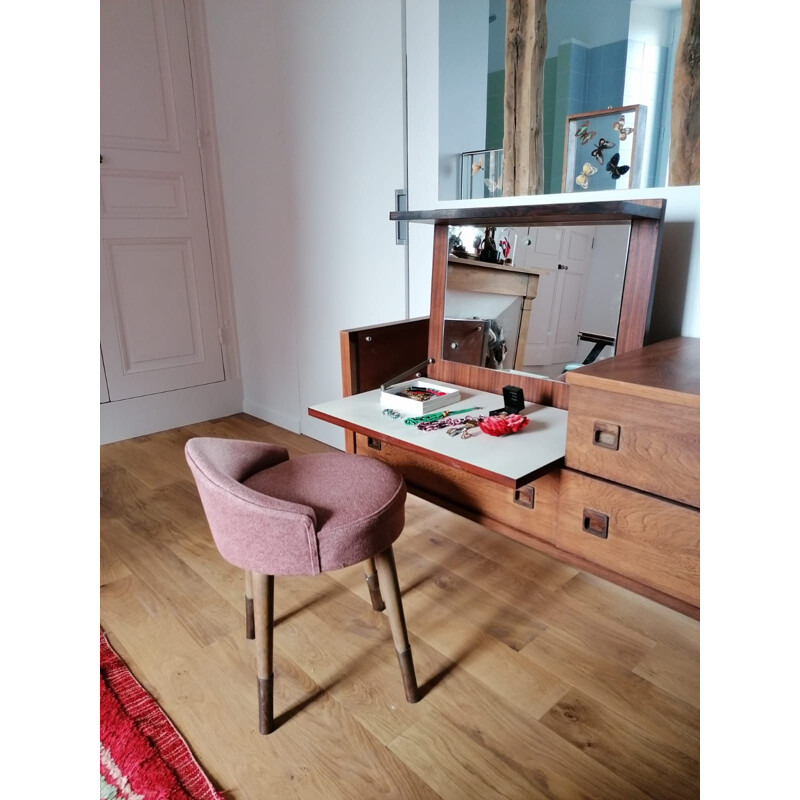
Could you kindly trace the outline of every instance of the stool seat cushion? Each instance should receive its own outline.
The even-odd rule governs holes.
[[[318,564],[310,564],[307,559],[297,559],[296,554],[287,552],[283,563],[264,564],[254,568],[266,574],[312,574],[341,568],[365,560],[386,549],[395,541],[403,530],[406,490],[402,476],[391,466],[369,457],[343,453],[327,453],[300,456],[259,471],[242,482],[244,486],[275,499],[314,509]],[[266,521],[264,535],[269,535]]]

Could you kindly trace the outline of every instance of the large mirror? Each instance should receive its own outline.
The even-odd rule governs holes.
[[[487,225],[449,225],[441,358],[476,367],[530,374],[541,378],[556,379],[569,369],[614,355],[628,252],[630,223],[599,225],[541,225],[519,226]]]
[[[576,192],[585,197],[593,190],[667,186],[673,72],[681,22],[681,0],[550,0],[546,3],[547,37],[542,98],[543,194]],[[506,0],[439,0],[439,200],[501,197],[504,123]]]
[[[499,394],[505,385],[518,385],[530,401],[567,408],[568,390],[562,374],[571,367],[642,348],[648,334],[666,202],[663,198],[633,200],[478,206],[389,213],[392,220],[434,223],[428,374],[430,378]]]

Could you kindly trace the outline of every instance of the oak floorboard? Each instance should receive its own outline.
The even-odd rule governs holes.
[[[700,640],[699,634],[700,626],[699,621],[589,573],[580,572],[560,588],[559,592],[593,607],[607,618],[615,620],[626,627],[656,642],[681,651],[695,660],[699,660]]]
[[[541,635],[520,653],[534,663],[557,674],[562,679],[588,696],[607,706],[631,722],[648,730],[665,742],[695,759],[699,758],[699,710],[662,690],[650,682],[612,662],[585,653],[580,642],[565,632],[550,629]]]
[[[144,437],[104,445],[108,450],[104,455],[104,464],[113,467],[124,467],[125,471],[140,481],[150,489],[156,489],[186,478],[186,466],[185,461],[181,464],[174,447],[170,446],[167,439],[161,434],[152,434]]]
[[[101,588],[105,585],[120,579],[131,575],[130,571],[112,544],[102,539],[100,542],[100,582]]]
[[[400,546],[395,551],[406,621],[410,633],[423,641],[510,702],[515,703],[524,698],[527,705],[536,715],[543,713],[567,691],[570,686],[554,673],[534,665],[492,634],[498,623],[481,608],[473,618],[467,618],[471,592],[453,591],[454,583],[442,569]],[[330,574],[339,580],[353,580],[354,575],[342,571]]]
[[[425,533],[406,538],[406,544],[422,556],[443,566],[466,581],[479,587],[496,598],[506,606],[537,620],[546,628],[554,627],[567,631],[582,641],[586,650],[615,662],[629,669],[637,665],[656,643],[636,632],[599,615],[588,605],[555,597],[532,580],[514,573],[501,565],[484,558],[449,538],[435,533]]]
[[[163,524],[161,520],[148,515],[146,500],[152,496],[153,490],[124,468],[104,463],[100,472],[100,502],[101,520],[116,519],[135,521],[138,527],[156,528]]]
[[[632,725],[613,711],[587,697],[576,690],[570,690],[540,721],[596,760],[658,800],[674,800],[697,797],[700,777],[698,762],[679,750],[670,746],[637,725]]]
[[[415,552],[412,545],[413,537],[409,537],[396,561],[405,579],[434,603],[446,608],[462,617],[463,621],[471,624],[514,651],[520,650],[547,627],[526,612],[501,601],[474,582],[464,579],[441,564]]]
[[[218,691],[231,718],[223,732],[234,750],[246,745],[256,759],[263,759],[284,776],[284,783],[295,783],[294,790],[304,798],[338,798],[350,800],[354,797],[418,798],[422,800],[432,800],[437,797],[427,784],[362,726],[351,713],[279,648],[275,649],[275,712],[278,729],[270,736],[261,736],[257,729],[255,656],[252,644],[239,635],[218,641],[210,650],[207,662],[210,671],[209,682],[217,674],[216,684],[223,686]],[[260,800],[267,796],[282,797],[268,774],[260,779],[261,791],[250,789],[247,796]],[[228,768],[220,759],[216,769]]]
[[[395,739],[389,746],[397,756],[430,784],[443,800],[511,800],[515,798],[529,798],[533,800],[546,800],[547,795],[539,791],[515,769],[504,761],[494,758],[490,751],[475,742],[447,719],[433,711],[426,720]]]
[[[171,611],[191,635],[201,644],[208,644],[225,635],[240,624],[236,612],[211,584],[207,583],[164,545],[151,536],[121,524],[108,527],[107,539],[116,549],[129,569],[169,604]]]
[[[519,696],[513,704],[498,694],[497,690],[474,678],[457,664],[441,678],[436,690],[428,695],[428,703],[479,746],[523,775],[530,784],[548,797],[567,798],[605,797],[635,799],[647,796],[628,782],[541,723],[535,716],[536,709],[525,696]],[[424,719],[415,727],[422,728],[427,724]]]
[[[277,577],[275,584],[275,711],[279,729],[267,737],[258,733],[254,642],[245,639],[244,574],[218,556],[182,449],[192,436],[219,436],[270,442],[286,447],[291,457],[334,449],[242,413],[101,447],[100,619],[112,645],[181,731],[203,767],[229,800],[364,798],[596,798],[631,799],[699,796],[698,745],[699,623],[535,551],[414,496],[407,497],[405,530],[394,546],[405,614],[422,699],[406,704],[387,616],[373,611],[360,565],[315,577]]]
[[[699,660],[687,655],[679,649],[660,644],[652,650],[633,668],[633,672],[667,692],[698,708],[700,707],[700,687]]]
[[[528,580],[532,580],[543,589],[552,590],[559,588],[581,571],[577,568],[554,559],[532,548],[519,547],[519,543],[488,529],[476,522],[462,518],[456,530],[452,524],[452,512],[432,505],[412,496],[407,504],[407,518],[413,523],[420,522],[424,529],[437,535],[456,541],[462,546],[497,564],[502,565],[505,570]]]

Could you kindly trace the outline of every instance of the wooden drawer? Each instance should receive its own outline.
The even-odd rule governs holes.
[[[513,529],[521,535],[534,537],[555,545],[555,531],[558,509],[560,469],[555,471],[518,490],[522,502],[529,497],[529,490],[533,490],[533,509],[515,502],[515,490],[475,475],[432,460],[384,442],[380,442],[381,450],[369,446],[367,436],[356,434],[356,452],[385,461],[400,471],[411,490],[419,489],[423,495],[447,507],[466,512],[468,516],[491,528],[495,522]],[[500,527],[499,531],[511,535],[515,533]]]
[[[699,607],[699,511],[565,469],[560,480],[561,496],[559,508],[556,543],[558,547],[672,596]],[[606,519],[606,539],[599,535],[604,516]],[[586,532],[585,527],[591,527],[596,533]]]
[[[566,466],[696,507],[700,506],[699,487],[699,407],[666,402],[603,390],[570,385],[566,455]],[[617,448],[613,449],[613,440],[617,432]],[[610,442],[612,447],[603,446]]]

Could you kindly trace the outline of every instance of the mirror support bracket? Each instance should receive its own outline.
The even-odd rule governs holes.
[[[435,362],[435,358],[429,357],[418,364],[401,373],[398,375],[391,378],[381,385],[381,390],[385,391],[390,387],[413,375],[415,377],[421,377],[420,373],[422,369]]]

